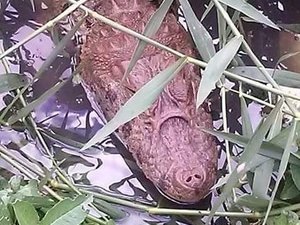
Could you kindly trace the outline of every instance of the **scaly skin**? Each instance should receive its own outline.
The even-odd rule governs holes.
[[[185,66],[172,82],[168,85],[155,103],[145,112],[126,124],[120,127],[117,133],[128,146],[136,161],[146,176],[166,195],[179,202],[192,203],[198,201],[207,195],[216,178],[217,156],[216,145],[212,137],[201,131],[201,128],[212,128],[212,122],[211,115],[201,106],[197,111],[195,106],[196,94],[200,79],[199,69],[190,64]],[[134,93],[158,73],[176,61],[176,57],[169,53],[156,48],[152,46],[148,46],[127,79],[124,85],[119,84],[122,78],[137,43],[136,39],[89,17],[84,30],[86,37],[85,43],[82,47],[81,59],[83,67],[82,77],[90,90],[96,94],[96,99],[108,120],[112,119],[115,114]],[[140,33],[144,30],[145,25],[156,9],[156,5],[148,0],[111,0],[101,1],[89,1],[86,5],[101,14]],[[185,31],[177,21],[173,13],[168,13],[163,23],[154,39],[189,56],[194,56],[194,50]]]

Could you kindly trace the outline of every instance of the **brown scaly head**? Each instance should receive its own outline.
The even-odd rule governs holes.
[[[118,133],[126,144],[146,176],[150,180],[165,194],[176,201],[188,203],[196,202],[206,196],[216,179],[217,155],[216,146],[212,137],[201,131],[201,128],[212,128],[211,116],[202,106],[196,110],[196,93],[200,80],[199,69],[190,64],[185,66],[149,109],[136,118],[119,128]],[[82,76],[89,89],[95,93],[96,98],[108,120],[112,119],[115,114],[126,101],[141,87],[157,74],[177,60],[175,56],[152,46],[148,46],[123,85],[120,82],[128,65],[137,42],[135,38],[93,19],[89,19],[89,23],[86,29],[86,40],[82,48],[81,60],[83,65],[83,71]],[[142,33],[146,23],[158,7],[150,0],[115,0],[97,1],[89,1],[86,5],[101,14],[117,22],[138,32]],[[186,32],[172,13],[168,13],[154,39],[165,45],[191,56],[196,55]]]

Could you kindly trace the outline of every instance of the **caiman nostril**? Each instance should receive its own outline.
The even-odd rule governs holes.
[[[194,177],[198,179],[201,179],[202,178],[199,174],[195,174]]]
[[[185,179],[186,183],[192,183],[190,182],[194,181],[194,183],[200,182],[198,181],[202,179],[202,176],[198,174],[194,174],[193,176],[188,176],[190,177],[186,178],[186,181]]]
[[[190,176],[186,179],[186,182],[190,183],[188,182],[192,181],[192,177]]]

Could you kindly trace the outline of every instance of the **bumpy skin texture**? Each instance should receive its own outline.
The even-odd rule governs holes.
[[[146,176],[164,193],[177,201],[189,203],[196,202],[205,197],[216,180],[217,152],[215,143],[212,137],[202,132],[200,128],[212,128],[212,117],[201,106],[197,111],[195,106],[196,94],[200,79],[198,69],[191,64],[185,66],[172,82],[168,85],[158,99],[151,108],[128,123],[119,128],[118,134],[128,146],[136,161]],[[91,90],[96,93],[96,98],[108,120],[112,119],[121,106],[140,88],[158,73],[176,61],[176,57],[169,53],[158,49],[152,46],[148,46],[127,79],[124,85],[119,84],[122,78],[137,43],[136,39],[96,20],[90,18],[85,30],[86,40],[82,48],[81,60],[83,67],[82,75],[85,82]],[[95,0],[89,1],[86,5],[101,14],[138,32],[142,32],[147,22],[156,9],[156,5],[148,0],[107,0],[103,1]],[[195,54],[185,30],[182,28],[173,14],[169,12],[154,39],[165,45],[191,56]]]

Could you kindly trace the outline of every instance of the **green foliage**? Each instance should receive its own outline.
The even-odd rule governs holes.
[[[41,220],[40,225],[77,225],[81,224],[84,220],[86,218],[87,214],[83,209],[83,204],[87,204],[87,201],[92,201],[83,196],[78,196],[73,200],[69,199],[65,199],[59,202],[47,212],[43,219]]]
[[[268,225],[299,225],[300,223],[300,222],[299,218],[297,214],[291,211],[284,211],[278,216],[269,218],[267,224]]]
[[[9,73],[5,74],[0,74],[0,93],[6,92],[17,89],[23,87],[29,83],[29,81],[27,77],[23,75],[19,74],[12,73]]]
[[[44,196],[39,192],[37,182],[31,179],[28,183],[24,183],[19,176],[15,176],[10,181],[10,187],[7,181],[7,188],[3,188],[0,192],[0,225],[14,225],[14,220],[20,225],[26,225],[30,224],[41,225],[79,225],[84,221],[87,215],[83,208],[84,205],[91,203],[92,198],[81,195],[77,196],[74,200],[67,198],[56,203],[51,197]],[[14,210],[10,210],[11,207]]]

